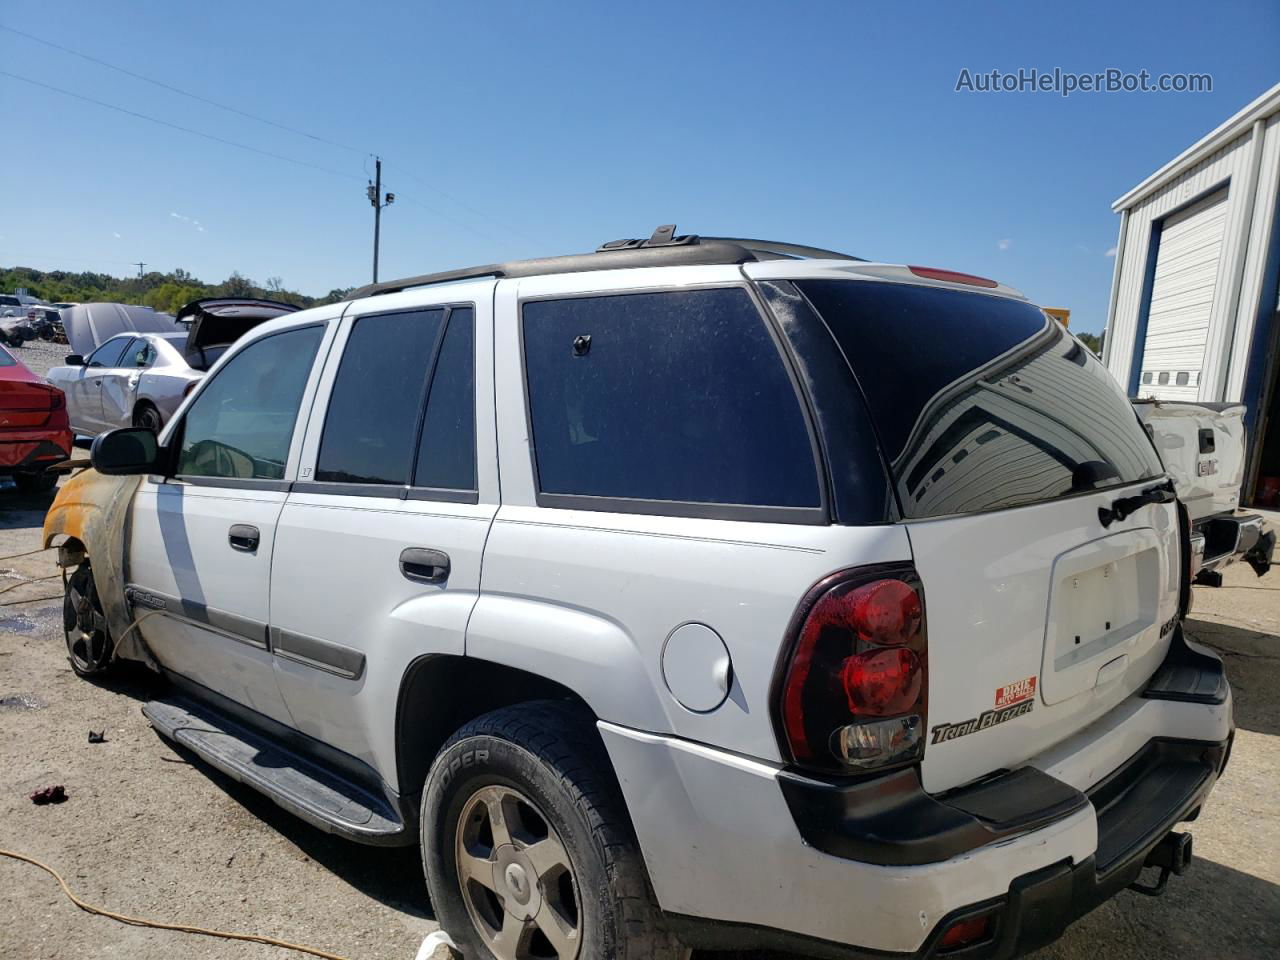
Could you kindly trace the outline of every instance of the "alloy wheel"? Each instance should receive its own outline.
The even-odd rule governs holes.
[[[580,894],[576,874],[566,847],[545,816],[525,795],[508,786],[492,784],[479,787],[466,801],[457,824],[455,843],[457,877],[467,911],[485,945],[498,960],[571,960],[579,954],[583,925]]]

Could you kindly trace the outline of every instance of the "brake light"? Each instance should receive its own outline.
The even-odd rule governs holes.
[[[910,272],[923,278],[955,283],[959,283],[987,288],[994,288],[1000,286],[996,281],[981,277],[964,273],[942,269],[917,266],[907,266]]]
[[[792,758],[802,765],[848,771],[913,761],[922,754],[927,685],[927,649],[922,595],[918,578],[908,565],[846,571],[820,582],[805,598],[793,619],[789,661],[785,665],[779,702],[781,737]]]
[[[961,920],[952,924],[943,935],[939,943],[939,950],[948,950],[977,943],[988,938],[990,933],[992,916],[988,915]]]

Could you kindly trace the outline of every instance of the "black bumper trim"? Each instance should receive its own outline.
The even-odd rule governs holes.
[[[1216,653],[1188,639],[1180,621],[1176,626],[1166,658],[1151,678],[1141,696],[1151,699],[1218,705],[1226,701],[1229,689],[1222,660]]]
[[[1086,795],[1033,767],[1022,767],[936,798],[924,791],[917,768],[908,768],[883,777],[851,783],[829,782],[790,772],[779,773],[779,785],[803,838],[810,845],[831,855],[878,865],[919,865],[942,861],[1007,837],[1044,827],[1088,806]]]

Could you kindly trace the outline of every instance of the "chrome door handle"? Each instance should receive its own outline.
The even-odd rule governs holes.
[[[403,576],[410,581],[431,584],[444,584],[449,577],[451,568],[449,556],[442,551],[423,548],[406,548],[400,553],[399,564]]]

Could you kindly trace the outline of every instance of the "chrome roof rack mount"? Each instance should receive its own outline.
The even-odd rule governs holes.
[[[721,264],[735,264],[777,259],[836,259],[860,262],[861,258],[820,248],[782,242],[737,238],[706,237],[694,234],[677,235],[674,223],[658,227],[648,239],[621,239],[602,244],[595,252],[482,265],[388,281],[361,287],[350,295],[354,299],[396,292],[417,287],[486,277],[501,278],[645,267]]]

